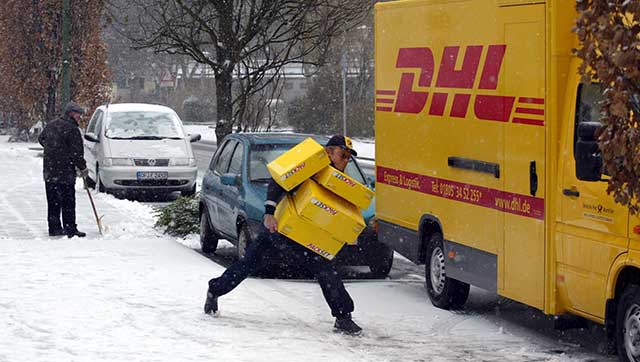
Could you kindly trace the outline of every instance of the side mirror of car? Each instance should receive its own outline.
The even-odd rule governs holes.
[[[200,141],[201,139],[201,135],[199,134],[193,134],[188,136],[190,136],[190,141],[191,143]]]
[[[579,180],[586,181],[597,181],[601,180],[603,164],[601,152],[597,140],[597,136],[601,127],[600,122],[581,122],[577,128],[577,139],[575,147],[576,176]]]
[[[366,180],[369,186],[373,189],[375,189],[375,180],[372,176],[368,176],[367,175]]]
[[[226,173],[221,176],[221,182],[223,185],[230,186],[235,186],[240,184],[240,175],[238,175],[230,173]]]
[[[97,138],[90,134],[85,134],[84,137],[87,141],[95,143],[99,143],[100,142]]]

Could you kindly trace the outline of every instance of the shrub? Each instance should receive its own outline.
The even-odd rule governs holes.
[[[183,237],[191,234],[195,234],[199,233],[199,212],[198,208],[199,192],[193,196],[185,197],[180,196],[173,202],[153,212],[157,218],[155,226],[160,228],[164,228],[164,232],[172,236]]]

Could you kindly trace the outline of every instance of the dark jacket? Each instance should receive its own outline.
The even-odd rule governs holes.
[[[45,181],[50,182],[68,184],[75,184],[76,174],[76,168],[82,170],[86,168],[86,163],[83,157],[83,143],[81,133],[76,122],[66,114],[65,115],[48,123],[39,137],[39,143],[44,147],[44,153],[43,172]]]

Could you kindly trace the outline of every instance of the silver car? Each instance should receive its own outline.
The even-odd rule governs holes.
[[[179,191],[184,195],[193,195],[196,191],[197,166],[190,143],[200,140],[200,135],[187,135],[177,114],[170,108],[164,106],[144,104],[111,104],[98,107],[87,126],[84,137],[84,148],[90,181],[99,192],[112,192],[134,190],[147,190],[157,192],[167,192]]]

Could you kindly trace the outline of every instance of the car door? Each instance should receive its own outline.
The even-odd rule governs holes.
[[[233,151],[237,143],[235,140],[229,139],[222,144],[212,159],[212,160],[203,180],[202,192],[209,215],[211,224],[215,230],[222,232],[219,213],[222,189],[223,185],[221,183],[220,177],[227,172]]]
[[[86,140],[83,141],[84,145],[84,157],[92,179],[95,180],[96,152],[100,145],[97,143]],[[97,127],[102,117],[102,110],[96,110],[89,123],[85,131],[85,134],[97,138],[100,133],[100,129]]]
[[[221,185],[220,199],[218,203],[218,211],[220,226],[222,232],[237,239],[237,232],[236,221],[241,208],[244,206],[243,194],[244,190],[242,186],[244,157],[244,144],[240,141],[236,146],[230,161],[228,169],[225,173],[236,175],[237,184],[231,185]]]
[[[615,258],[627,249],[629,217],[628,210],[625,206],[616,203],[612,197],[607,194],[607,176],[603,175],[603,181],[582,181],[577,178],[574,156],[569,152],[564,161],[561,196],[561,214],[558,232],[560,238],[557,250],[557,278],[563,285],[571,306],[581,312],[596,316],[604,316],[606,287],[609,268]],[[580,123],[600,121],[599,102],[604,98],[598,85],[590,84],[580,84],[576,92],[575,115],[572,127],[568,127],[565,141],[565,149],[575,154],[576,138],[575,133]],[[577,71],[574,76],[578,78]]]

